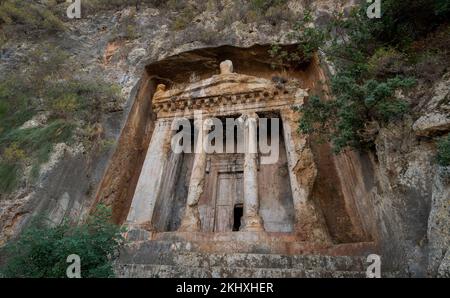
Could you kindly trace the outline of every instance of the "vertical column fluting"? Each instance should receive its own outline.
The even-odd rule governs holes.
[[[243,226],[242,231],[264,231],[263,221],[259,213],[258,175],[257,161],[258,155],[257,127],[258,117],[256,113],[250,113],[241,116],[240,120],[245,130],[245,148],[244,171],[244,203]]]
[[[206,145],[207,147],[207,134],[212,125],[212,121],[209,119],[203,120],[199,119],[194,121],[195,128],[198,132],[198,136],[195,145],[195,154],[192,171],[189,184],[186,208],[179,230],[184,232],[189,231],[201,231],[201,222],[198,207],[198,203],[204,189],[205,178],[207,158]]]

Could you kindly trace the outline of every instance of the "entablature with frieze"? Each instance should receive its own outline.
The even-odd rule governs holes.
[[[307,90],[284,84],[279,84],[267,79],[224,71],[221,69],[221,74],[215,75],[210,78],[191,84],[184,88],[174,88],[167,91],[165,85],[161,84],[157,86],[157,90],[153,97],[152,107],[158,118],[187,117],[192,117],[196,111],[201,110],[203,114],[221,116],[230,115],[251,110],[257,112],[276,110],[302,105],[305,99],[308,95]]]

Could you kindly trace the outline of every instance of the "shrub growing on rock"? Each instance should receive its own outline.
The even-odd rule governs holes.
[[[4,249],[8,262],[0,269],[0,276],[11,278],[66,278],[66,270],[70,264],[66,262],[68,256],[74,254],[79,255],[81,262],[81,278],[114,277],[112,258],[117,252],[123,241],[120,227],[110,222],[110,210],[101,204],[85,223],[78,225],[71,224],[67,221],[52,227],[46,226],[44,221],[35,220],[34,224],[27,229],[15,240],[8,243]]]
[[[446,22],[446,18],[450,15],[450,11],[443,1],[435,0],[405,1],[385,0],[383,4],[383,15],[381,19],[370,19],[366,17],[367,4],[362,4],[354,9],[349,15],[340,14],[333,16],[327,26],[317,27],[313,26],[313,17],[307,12],[304,16],[294,27],[294,31],[286,36],[299,45],[296,51],[286,52],[275,44],[269,53],[279,61],[278,65],[297,65],[311,61],[320,49],[329,62],[333,64],[335,72],[330,78],[331,98],[324,96],[312,98],[301,107],[303,115],[300,121],[300,129],[306,133],[316,132],[332,141],[336,153],[347,147],[360,149],[372,148],[376,132],[372,128],[399,119],[408,112],[410,103],[397,91],[406,90],[415,84],[414,69],[414,42],[425,37]]]
[[[56,7],[57,3],[53,1],[49,1],[44,4],[37,3],[37,1],[21,0],[5,0],[0,3],[0,25],[10,25],[17,24],[22,25],[26,28],[51,30],[52,31],[64,29],[64,24],[58,16],[57,14]]]

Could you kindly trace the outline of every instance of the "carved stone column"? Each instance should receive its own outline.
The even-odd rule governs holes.
[[[312,152],[307,143],[307,136],[297,132],[297,126],[298,114],[290,109],[281,110],[281,115],[285,142],[291,187],[295,211],[295,231],[302,240],[325,243],[331,243],[330,237],[325,222],[322,212],[311,199],[310,196],[317,174],[317,169],[314,161]]]
[[[245,143],[244,176],[244,203],[243,226],[243,231],[264,231],[263,221],[259,213],[258,179],[257,158],[258,158],[257,137],[257,124],[258,116],[254,113],[245,114],[239,119],[244,126],[245,132]]]
[[[188,192],[187,203],[184,215],[179,230],[184,232],[188,231],[192,232],[201,230],[201,225],[200,216],[198,208],[198,203],[204,189],[205,178],[207,159],[207,154],[205,150],[208,141],[207,134],[212,125],[212,121],[210,119],[202,120],[201,119],[193,121],[198,133],[198,135],[195,146],[195,155],[193,165]]]
[[[153,229],[151,222],[152,222],[153,213],[159,192],[161,188],[164,175],[164,170],[170,154],[171,121],[163,120],[158,120],[155,124],[155,126],[144,163],[141,172],[136,188],[127,219],[127,225],[131,227],[141,228],[149,231]]]

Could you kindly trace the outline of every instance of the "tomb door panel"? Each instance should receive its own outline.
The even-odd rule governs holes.
[[[233,227],[233,215],[234,205],[238,202],[242,201],[242,173],[218,173],[217,186],[215,215],[215,219],[214,232],[228,232],[232,231]]]

